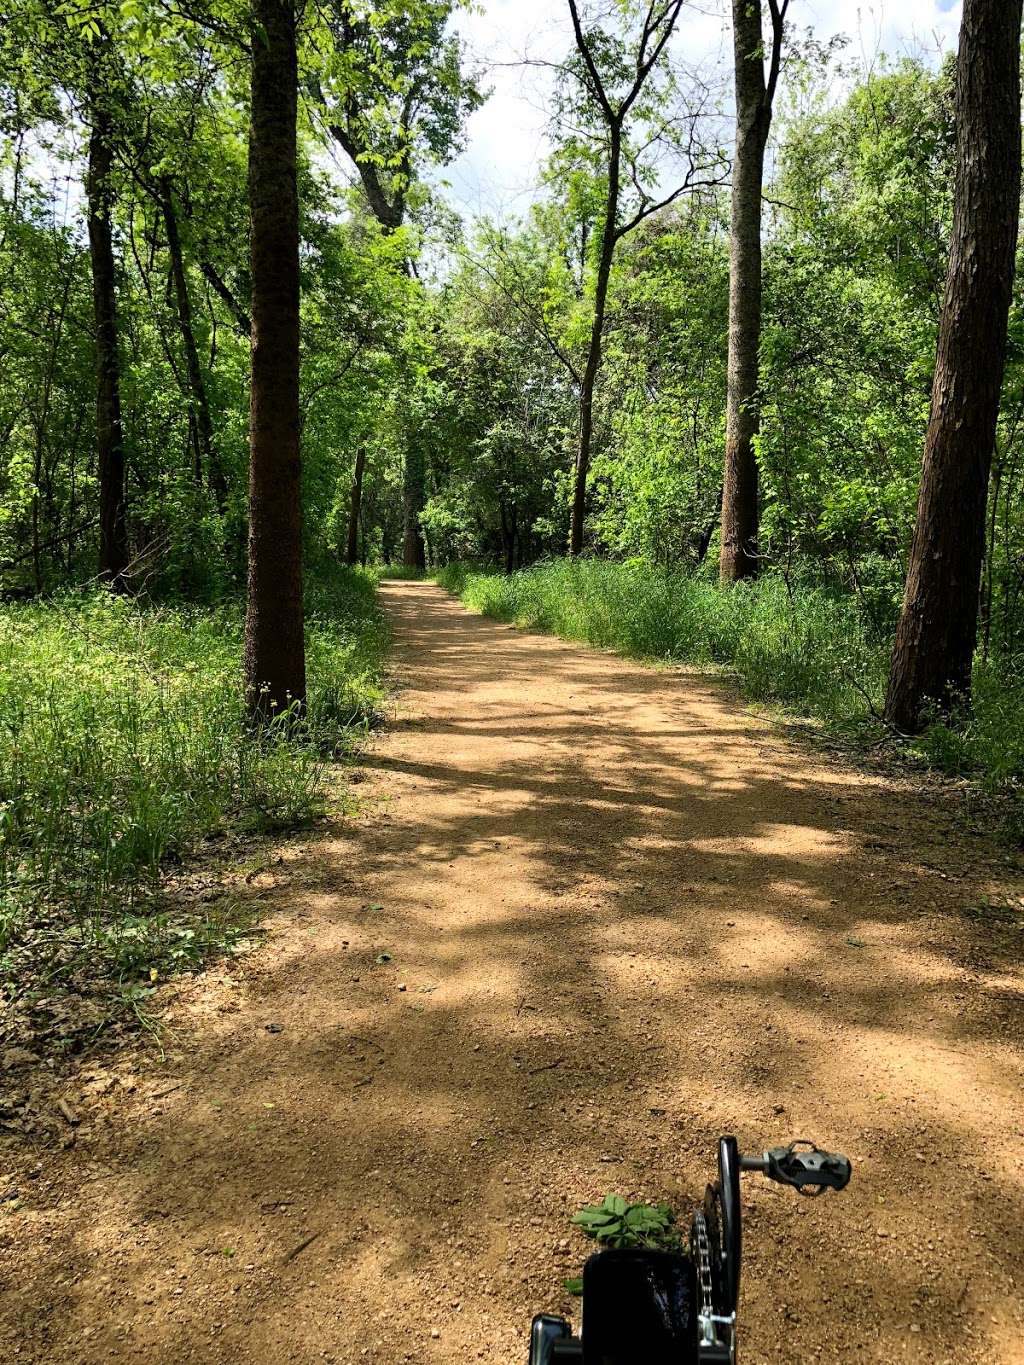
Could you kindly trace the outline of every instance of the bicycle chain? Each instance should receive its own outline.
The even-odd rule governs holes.
[[[702,1210],[695,1211],[693,1226],[695,1235],[697,1270],[702,1302],[701,1316],[709,1320],[714,1314],[710,1243],[706,1219]]]

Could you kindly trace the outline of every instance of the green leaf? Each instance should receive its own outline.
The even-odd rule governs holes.
[[[598,1208],[591,1206],[582,1209],[575,1214],[571,1220],[572,1223],[586,1227],[596,1227],[605,1226],[618,1221],[614,1216]]]

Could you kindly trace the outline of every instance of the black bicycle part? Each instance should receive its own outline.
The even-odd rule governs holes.
[[[698,1290],[694,1265],[688,1257],[672,1252],[628,1249],[603,1251],[591,1257],[584,1266],[583,1327],[583,1365],[679,1365],[696,1365],[698,1358]]]
[[[568,1365],[572,1362],[583,1362],[582,1345],[578,1338],[572,1336],[571,1325],[566,1319],[548,1314],[541,1314],[534,1317],[531,1330],[529,1365]]]
[[[851,1162],[843,1154],[824,1151],[808,1140],[796,1140],[788,1145],[769,1149],[759,1158],[743,1158],[741,1163],[744,1169],[757,1170],[776,1182],[796,1188],[799,1193],[811,1197],[817,1197],[829,1189],[840,1191],[849,1183],[852,1172]]]
[[[851,1177],[851,1164],[843,1154],[826,1152],[804,1139],[751,1156],[740,1156],[736,1139],[728,1135],[719,1141],[717,1182],[707,1187],[703,1208],[692,1224],[690,1256],[668,1252],[618,1249],[592,1255],[584,1267],[583,1328],[582,1342],[565,1319],[541,1314],[533,1320],[529,1365],[683,1365],[732,1365],[735,1359],[735,1334],[742,1252],[740,1171],[757,1171],[810,1197],[845,1188]]]
[[[718,1189],[719,1215],[721,1227],[720,1266],[720,1283],[721,1301],[715,1304],[715,1312],[727,1316],[735,1312],[738,1304],[742,1255],[742,1230],[740,1196],[740,1156],[736,1137],[726,1136],[719,1140],[718,1163],[719,1172]]]

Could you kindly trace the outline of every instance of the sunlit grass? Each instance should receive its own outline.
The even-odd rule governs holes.
[[[164,917],[159,893],[165,873],[188,857],[204,837],[230,832],[256,833],[292,828],[313,818],[323,806],[328,760],[346,750],[370,722],[380,697],[380,668],[387,637],[369,577],[347,572],[334,576],[311,607],[308,625],[309,706],[305,724],[257,734],[246,727],[240,678],[241,608],[237,602],[212,609],[146,606],[98,592],[0,608],[0,981],[10,993],[38,974],[67,975],[84,962],[92,972],[100,962],[115,977],[167,959],[198,957],[210,946],[230,939],[230,927],[211,914],[183,929]]]
[[[840,599],[811,584],[788,585],[780,576],[772,574],[722,590],[715,581],[683,572],[666,572],[638,562],[618,563],[584,559],[547,561],[511,575],[462,565],[450,565],[437,574],[438,581],[484,614],[644,658],[723,667],[734,672],[748,697],[816,718],[836,730],[878,736],[890,650],[889,641],[874,639],[852,598]],[[1014,794],[1024,778],[1024,682],[1013,660],[977,664],[972,705],[948,723],[938,721],[910,746],[912,752],[944,772],[974,776],[992,790]]]
[[[737,672],[751,698],[786,704],[833,721],[859,719],[871,705],[880,705],[884,683],[885,652],[870,642],[854,607],[811,587],[790,591],[780,578],[766,576],[723,592],[714,582],[687,574],[665,572],[645,564],[555,560],[510,575],[451,566],[439,572],[438,580],[483,613],[599,646],[613,647],[635,657],[729,667]]]

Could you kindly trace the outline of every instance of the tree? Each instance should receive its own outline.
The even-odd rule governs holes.
[[[359,532],[363,482],[366,455],[365,447],[361,445],[357,451],[350,493],[350,502],[346,544],[346,565],[353,566],[359,562]]]
[[[462,72],[462,48],[459,38],[445,31],[453,14],[466,0],[420,0],[415,6],[407,3],[367,4],[365,0],[332,0],[326,11],[334,49],[323,92],[330,135],[349,157],[357,173],[371,211],[385,232],[395,232],[405,224],[411,191],[417,180],[417,159],[422,157],[440,166],[448,163],[461,149],[464,120],[483,101],[474,78]]]
[[[1007,324],[1013,284],[1021,178],[1020,74],[1021,0],[965,0],[960,36],[955,96],[957,150],[953,229],[916,520],[902,608],[893,651],[885,711],[888,721],[908,734],[921,729],[930,703],[946,710],[970,690],[985,534],[987,494],[1006,354]]]
[[[294,0],[255,0],[252,42],[249,190],[251,225],[252,329],[251,359],[248,585],[244,654],[244,679],[248,705],[255,716],[269,716],[305,700],[305,672],[299,380],[299,230],[297,176],[297,87],[296,16]]]
[[[114,197],[111,178],[114,154],[115,121],[110,70],[109,40],[102,34],[86,59],[86,110],[90,123],[86,188],[89,248],[93,287],[96,357],[96,440],[100,507],[99,576],[117,591],[126,588],[125,572],[128,566],[128,547],[125,514],[125,462],[120,389],[120,365],[112,223]]]
[[[179,327],[184,352],[190,399],[189,420],[195,458],[196,479],[199,484],[207,477],[221,507],[226,501],[227,487],[215,454],[213,430],[208,397],[193,324],[193,309],[182,248],[172,180],[167,174],[160,178],[158,193],[167,240]]]
[[[669,0],[660,6],[652,2],[642,13],[638,33],[625,37],[598,24],[584,31],[580,0],[568,0],[579,62],[570,77],[582,87],[591,117],[596,115],[600,129],[605,189],[604,209],[596,248],[590,335],[580,382],[578,439],[576,452],[569,550],[574,557],[582,552],[587,504],[587,483],[594,437],[594,391],[601,364],[602,342],[610,277],[617,244],[642,221],[679,197],[695,181],[694,122],[689,119],[688,167],[682,183],[667,196],[656,199],[642,188],[642,155],[656,145],[669,142],[670,117],[651,115],[658,101],[649,99],[645,110],[638,103],[675,30],[685,0]],[[639,147],[630,144],[630,115],[640,113],[639,123],[655,124]],[[624,169],[638,198],[634,212],[621,216]]]
[[[364,0],[333,0],[327,12],[335,55],[323,93],[327,109],[329,133],[350,159],[358,175],[369,208],[384,233],[397,233],[404,225],[417,176],[416,155],[442,166],[460,151],[465,118],[483,101],[474,78],[463,73],[461,40],[445,31],[453,13],[465,0],[422,0],[414,6],[402,3],[368,5]],[[425,551],[420,518],[426,499],[424,462],[416,451],[408,451],[403,476],[403,563],[410,568],[424,568]],[[412,273],[412,260],[407,258],[405,267]]]
[[[762,294],[762,258],[761,227],[764,160],[780,66],[784,23],[789,0],[768,0],[773,36],[769,71],[765,76],[761,0],[732,0],[733,18],[736,124],[736,148],[734,157],[730,238],[730,284],[726,438],[721,525],[720,578],[727,583],[753,574],[757,571],[758,477],[754,444],[758,429],[759,356]]]

